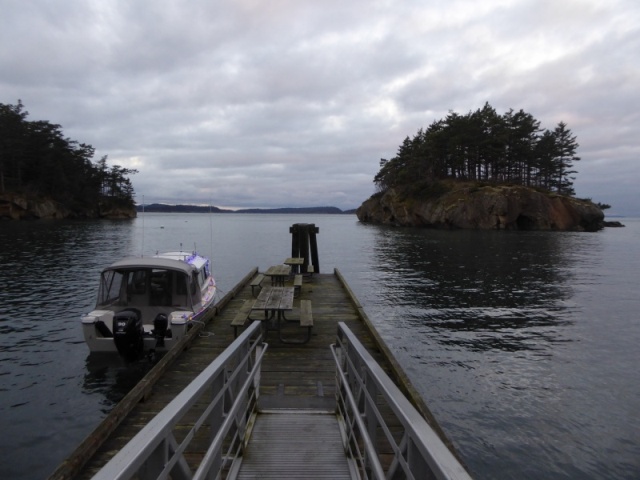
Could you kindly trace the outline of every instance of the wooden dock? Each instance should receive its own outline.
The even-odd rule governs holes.
[[[399,366],[382,341],[338,270],[331,274],[318,274],[305,278],[290,317],[296,318],[300,300],[305,299],[312,302],[314,324],[311,338],[306,344],[284,344],[278,339],[277,332],[269,332],[266,341],[270,346],[262,364],[260,409],[289,408],[323,410],[335,410],[335,366],[329,347],[335,340],[338,321],[345,322],[447,445],[451,447],[422,400],[413,389]],[[50,478],[55,479],[77,478],[82,479],[90,478],[152,418],[161,410],[233,341],[234,334],[231,322],[245,300],[254,299],[250,282],[257,272],[257,268],[247,274],[243,281],[225,296],[202,326],[195,329],[178,349],[167,354],[112,412],[71,456],[60,465]],[[306,331],[294,322],[283,327],[287,336],[306,336]]]

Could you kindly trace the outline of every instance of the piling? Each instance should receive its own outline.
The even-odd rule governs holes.
[[[290,226],[290,232],[292,235],[292,249],[291,251],[292,257],[304,258],[304,262],[301,268],[301,273],[307,273],[309,265],[313,265],[313,273],[320,273],[316,234],[319,234],[319,228],[312,224],[306,224],[301,223]]]

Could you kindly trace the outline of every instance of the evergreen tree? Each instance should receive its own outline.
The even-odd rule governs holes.
[[[65,137],[61,126],[47,121],[27,121],[28,114],[19,99],[17,105],[0,104],[0,193],[9,192],[22,192],[47,196],[71,209],[83,209],[88,205],[96,205],[105,194],[122,205],[132,208],[134,192],[127,175],[136,174],[136,170],[123,168],[117,165],[109,169],[106,164],[107,156],[103,157],[96,165],[91,162],[95,151],[93,147]]]
[[[444,119],[433,122],[426,130],[420,129],[412,139],[406,137],[394,158],[380,162],[380,169],[374,179],[379,192],[397,186],[421,183],[431,183],[447,178],[515,183],[555,190],[564,194],[573,194],[572,181],[576,172],[572,170],[573,162],[580,159],[575,155],[578,146],[573,135],[562,121],[553,132],[541,129],[539,121],[522,109],[516,112],[512,108],[500,116],[487,101],[482,109],[463,115],[450,111]]]
[[[572,175],[578,172],[572,170],[574,161],[580,161],[580,157],[576,156],[576,152],[579,145],[576,141],[576,137],[571,134],[571,130],[569,130],[564,122],[560,122],[554,131],[554,135],[556,143],[557,154],[556,161],[556,171],[557,179],[556,188],[559,194],[572,195],[576,192],[574,192],[572,180],[575,179]]]
[[[536,143],[534,151],[534,155],[538,173],[535,179],[534,186],[541,187],[551,191],[554,188],[556,175],[556,163],[557,151],[556,138],[554,134],[548,130],[545,130]]]
[[[24,109],[23,103],[19,100],[16,106],[0,104],[0,193],[4,193],[7,189],[21,184],[26,143],[26,118],[28,114]]]

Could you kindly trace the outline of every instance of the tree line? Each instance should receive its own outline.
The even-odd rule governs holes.
[[[573,163],[581,159],[576,154],[578,144],[575,137],[564,122],[560,122],[553,131],[541,128],[538,120],[521,109],[517,113],[512,109],[500,116],[488,102],[480,109],[463,115],[450,111],[446,118],[435,121],[425,130],[421,128],[413,138],[406,137],[393,159],[380,159],[380,169],[373,181],[380,192],[399,186],[431,185],[440,180],[449,179],[511,183],[540,188],[566,195],[574,195],[573,181],[577,172],[573,170]]]
[[[49,197],[72,210],[78,210],[104,202],[129,207],[134,207],[134,190],[128,176],[137,173],[137,170],[124,168],[118,165],[107,166],[107,156],[103,156],[98,162],[93,163],[95,149],[90,145],[78,142],[65,137],[61,126],[47,121],[27,121],[28,113],[19,99],[16,105],[4,104],[0,103],[0,193],[16,192]]]

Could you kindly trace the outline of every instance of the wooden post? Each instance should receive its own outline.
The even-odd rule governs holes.
[[[290,232],[292,235],[292,249],[291,251],[292,257],[300,257],[305,259],[301,269],[301,273],[307,273],[307,266],[311,263],[314,267],[314,272],[319,274],[319,262],[316,235],[320,229],[313,224],[295,224],[290,227]]]
[[[310,246],[311,256],[311,263],[313,264],[315,273],[320,273],[319,264],[319,259],[318,255],[316,234],[319,233],[319,228],[312,224],[311,224],[308,230]]]

